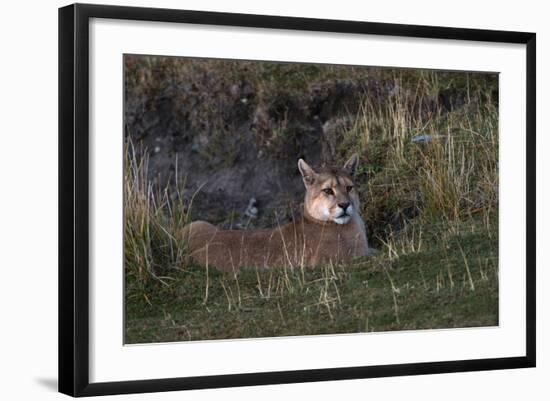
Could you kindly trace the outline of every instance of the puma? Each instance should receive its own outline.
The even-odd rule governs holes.
[[[359,213],[360,207],[359,198],[353,179],[359,159],[355,153],[341,168],[322,168],[316,171],[302,159],[297,162],[305,187],[305,194],[303,216],[298,220],[270,229],[246,230],[222,230],[205,221],[195,221],[185,226],[182,232],[184,242],[188,248],[191,259],[198,264],[213,266],[223,271],[238,271],[244,267],[267,269],[286,266],[292,268],[306,266],[313,266],[329,262],[343,262],[370,254],[364,223]]]

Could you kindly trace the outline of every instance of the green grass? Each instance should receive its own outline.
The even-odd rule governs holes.
[[[224,274],[198,266],[189,266],[187,270],[176,276],[168,287],[157,283],[151,287],[147,297],[127,293],[127,320],[126,343],[133,343],[303,335],[483,326],[498,325],[498,243],[497,237],[488,235],[488,227],[472,222],[465,222],[456,227],[424,233],[420,245],[409,237],[395,240],[395,253],[382,253],[346,266],[337,266],[291,271],[276,270],[269,272],[242,271],[239,275]],[[406,250],[420,246],[414,253]]]
[[[272,128],[255,132],[258,149],[277,158],[303,132],[294,128],[303,123],[291,108],[307,99],[309,88],[342,79],[373,80],[392,88],[386,98],[361,94],[361,106],[353,113],[335,107],[330,134],[326,136],[335,163],[343,163],[354,150],[362,157],[355,181],[362,200],[361,214],[367,226],[370,244],[380,251],[376,255],[345,265],[329,265],[294,270],[276,269],[265,273],[246,269],[237,274],[226,274],[189,263],[180,230],[193,215],[193,197],[183,196],[179,188],[156,188],[147,180],[147,158],[128,141],[125,171],[125,271],[126,343],[134,343],[262,337],[489,326],[498,325],[498,103],[498,82],[493,75],[328,66],[324,67],[228,61],[178,61],[174,59],[154,59],[147,62],[136,60],[127,83],[129,94],[150,99],[166,91],[166,85],[186,78],[213,90],[204,92],[207,97],[188,120],[190,125],[198,127],[207,120],[220,143],[213,139],[212,158],[229,158],[233,164],[233,154],[222,143],[231,127],[212,103],[229,102],[228,88],[234,80],[245,79],[255,90],[246,107],[266,110]],[[460,100],[460,105],[446,111],[433,102],[449,90]],[[183,110],[194,100],[190,93],[178,95]],[[413,143],[413,136],[429,135],[437,139],[423,143]],[[176,183],[191,172],[177,172]],[[206,71],[210,81],[204,83]]]

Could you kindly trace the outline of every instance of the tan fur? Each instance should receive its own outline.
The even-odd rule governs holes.
[[[342,262],[370,254],[363,221],[357,212],[360,206],[357,192],[354,186],[352,175],[356,167],[358,159],[354,154],[341,170],[330,169],[315,171],[301,159],[298,164],[305,184],[304,216],[298,220],[272,229],[256,230],[222,230],[209,223],[202,221],[196,221],[185,226],[182,232],[183,238],[187,243],[191,258],[198,264],[214,266],[223,271],[237,271],[243,267],[259,268],[313,266],[331,261]],[[340,205],[351,204],[345,211],[353,210],[350,216],[340,217],[344,210]],[[325,192],[330,187],[331,195]]]

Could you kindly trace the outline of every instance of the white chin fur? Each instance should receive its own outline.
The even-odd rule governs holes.
[[[334,222],[341,225],[346,224],[351,220],[351,216],[346,216],[342,217],[336,218],[335,217]]]

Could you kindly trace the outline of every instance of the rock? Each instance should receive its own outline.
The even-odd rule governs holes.
[[[420,135],[413,137],[411,140],[411,142],[415,143],[422,142],[427,142],[432,140],[432,136],[430,135]]]
[[[429,142],[433,140],[437,140],[443,138],[443,136],[441,135],[420,135],[413,137],[411,140],[411,142],[416,143],[422,143]]]
[[[252,218],[256,218],[258,214],[258,211],[257,202],[256,198],[252,197],[249,201],[248,205],[244,213],[246,217]]]

